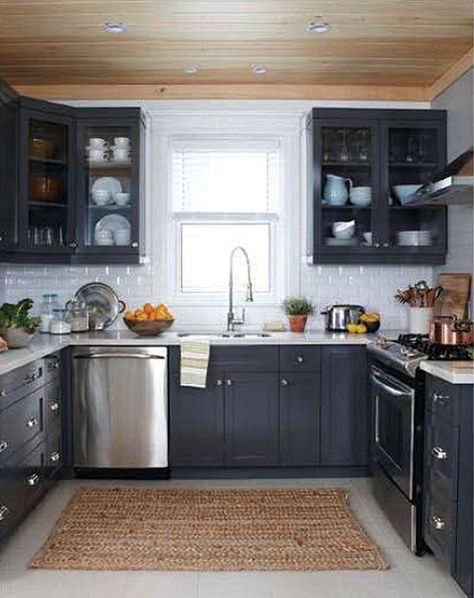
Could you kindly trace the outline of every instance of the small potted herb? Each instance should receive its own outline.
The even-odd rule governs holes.
[[[302,297],[289,297],[283,301],[282,305],[285,313],[288,317],[291,332],[304,332],[308,317],[314,313],[314,304],[306,298]]]
[[[5,340],[9,348],[23,348],[31,341],[39,325],[40,321],[39,317],[33,317],[28,314],[33,305],[33,300],[26,298],[15,304],[4,303],[0,308],[0,334]]]

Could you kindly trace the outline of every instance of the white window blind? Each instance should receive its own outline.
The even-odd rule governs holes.
[[[173,147],[172,162],[173,194],[173,209],[177,212],[208,212],[231,213],[254,212],[263,213],[277,211],[279,203],[279,147],[273,142],[261,143],[223,142],[219,144],[215,142],[207,147],[198,147],[194,144],[185,145],[180,144]]]

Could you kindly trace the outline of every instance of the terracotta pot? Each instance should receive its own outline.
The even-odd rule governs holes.
[[[304,332],[308,317],[307,315],[292,315],[288,316],[290,327],[291,332],[296,332],[300,333]]]

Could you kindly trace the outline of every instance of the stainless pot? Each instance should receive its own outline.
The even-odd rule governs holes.
[[[468,320],[461,320],[456,318],[456,316],[447,316],[443,317],[438,317],[433,319],[430,324],[429,341],[435,344],[454,346],[459,345],[463,346],[472,344],[474,340],[473,326],[473,322]]]
[[[365,313],[365,309],[359,305],[345,304],[347,305],[335,305],[326,307],[320,314],[325,315],[325,328],[329,331],[346,331],[347,324],[357,324],[361,315]]]

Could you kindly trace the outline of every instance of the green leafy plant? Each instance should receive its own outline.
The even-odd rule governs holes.
[[[304,297],[288,297],[283,301],[282,306],[284,311],[286,315],[290,316],[295,315],[312,315],[314,312],[314,306],[311,301]]]
[[[0,308],[0,330],[15,328],[21,328],[34,333],[40,322],[40,318],[27,315],[33,305],[33,300],[26,298],[20,301],[16,304],[4,303]]]

